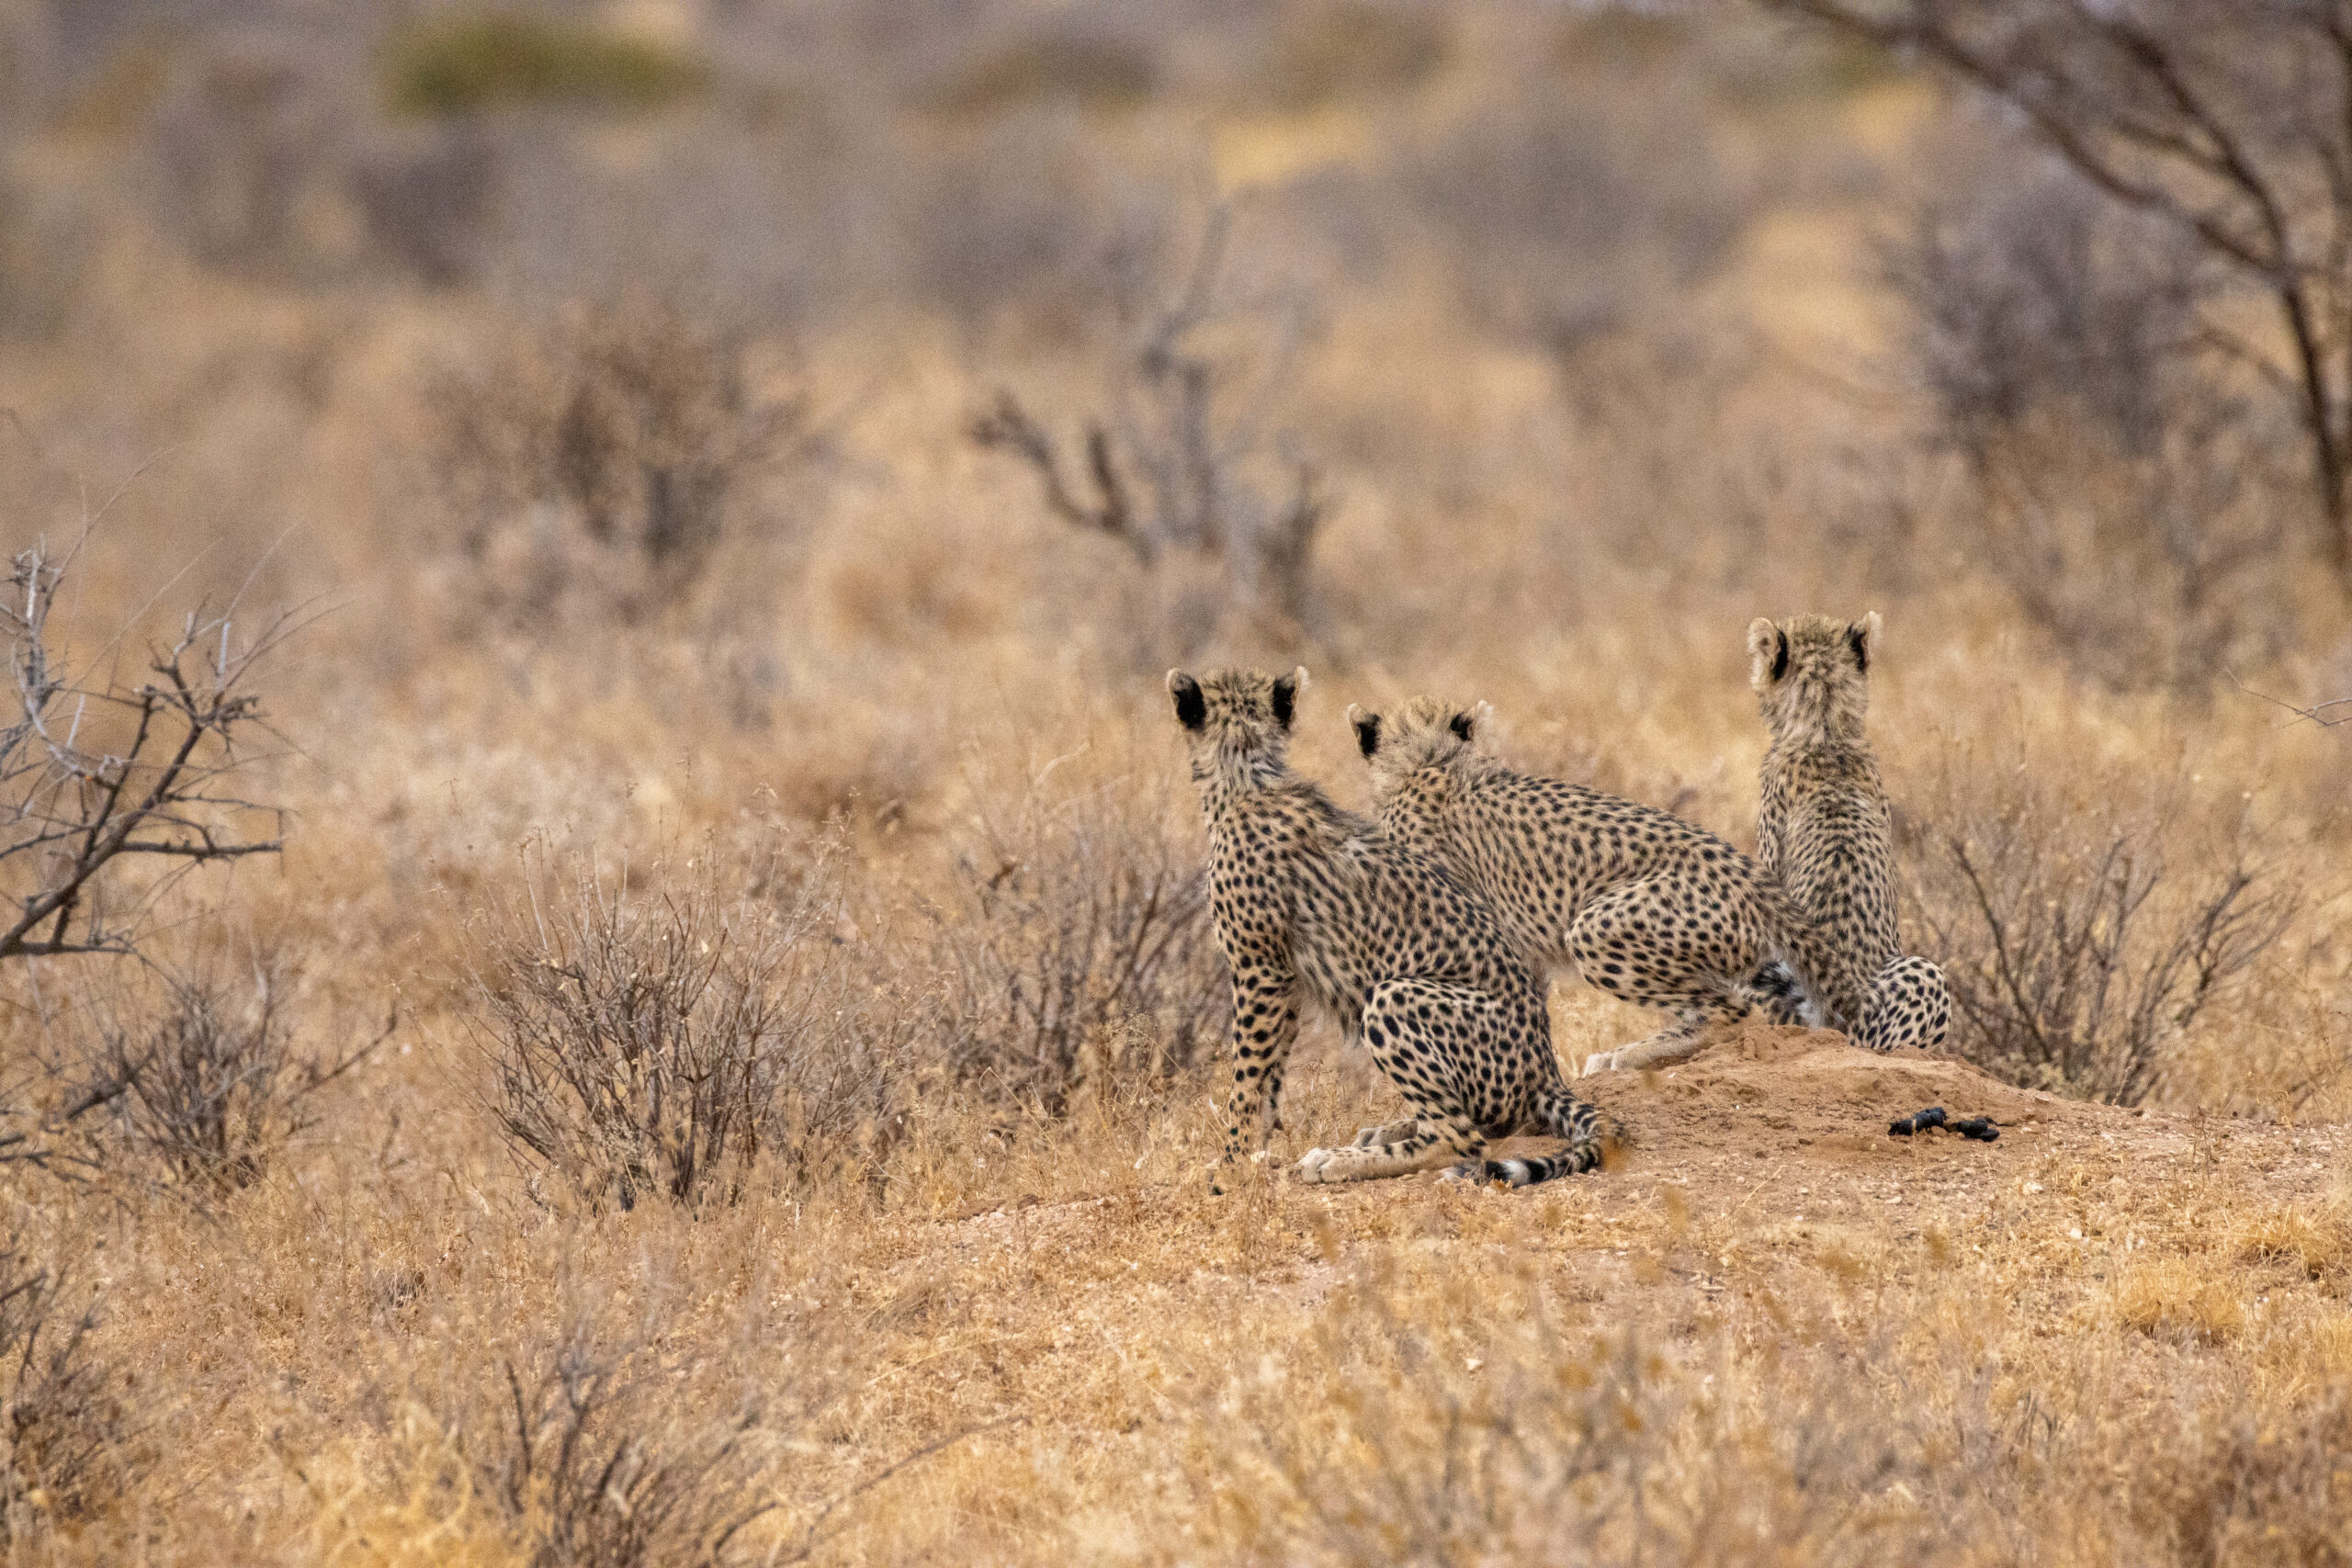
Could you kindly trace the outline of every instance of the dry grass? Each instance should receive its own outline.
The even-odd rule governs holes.
[[[15,213],[71,217],[80,263],[1,296],[0,480],[15,549],[163,448],[85,547],[51,629],[85,669],[174,634],[187,603],[327,604],[259,688],[292,748],[252,781],[288,813],[284,855],[164,891],[148,929],[300,960],[266,999],[239,975],[202,1014],[87,956],[0,967],[0,1221],[44,1331],[0,1302],[0,1562],[2345,1562],[2352,1343],[2346,740],[2212,682],[2123,679],[2031,604],[1919,432],[1934,413],[1883,367],[1905,342],[1871,258],[1950,115],[1927,96],[1727,16],[1597,19],[1498,0],[1459,9],[1314,5],[1266,21],[1259,59],[1202,22],[1008,9],[966,51],[835,7],[626,7],[628,26],[708,71],[666,108],[522,110],[459,127],[496,197],[430,293],[376,265],[343,175],[427,128],[287,119],[355,64],[330,25],[234,103],[230,43],[191,34],[152,116],[125,65],[0,107]],[[1311,666],[1294,758],[1352,805],[1368,793],[1341,709],[1422,691],[1490,702],[1510,756],[1749,837],[1763,742],[1740,640],[1754,615],[1878,608],[1889,627],[1871,720],[1913,861],[1976,823],[2016,834],[1997,907],[2120,953],[2124,980],[2051,966],[2091,1055],[2035,1082],[2094,1092],[2118,1037],[2144,1114],[1762,1032],[1656,1078],[1590,1086],[1634,1142],[1606,1174],[1509,1196],[1408,1181],[1306,1190],[1273,1174],[1314,1143],[1398,1114],[1395,1091],[1318,1024],[1306,1032],[1264,1178],[1213,1201],[1223,975],[1201,914],[1199,822],[1159,682],[1174,656]],[[1010,386],[1079,480],[1087,425],[1120,426],[1150,331],[1102,280],[1148,278],[1217,193],[1236,196],[1223,310],[1182,346],[1213,416],[1170,424],[1166,460],[1278,507],[1295,434],[1330,489],[1290,607],[1223,615],[1226,562],[1171,532],[1156,555],[1052,513],[1032,468],[970,445],[970,417]],[[130,1055],[185,1040],[277,1063],[231,1081],[183,1181],[121,1142],[151,1107],[75,1111],[110,1029]],[[206,113],[209,178],[286,167],[244,217],[271,263],[208,259],[150,186],[157,133]],[[2306,703],[2352,689],[2345,608],[2297,576],[2237,674]],[[2245,851],[2290,899],[2278,937],[2140,985]],[[1644,1019],[1563,985],[1555,1033],[1571,1059],[1646,1032]],[[2082,890],[2113,844],[2163,874],[2126,931]],[[1960,969],[1985,953],[1936,875],[1908,935]],[[1885,1137],[1886,1120],[1931,1102],[2002,1120],[1997,1144]],[[1523,142],[1591,183],[1535,210],[1508,154]],[[2118,613],[2089,565],[2062,550],[2063,602]],[[1254,195],[1197,189],[1201,164],[1272,172]],[[1246,333],[1307,299],[1292,338]]]

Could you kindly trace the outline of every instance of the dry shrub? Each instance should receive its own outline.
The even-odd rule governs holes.
[[[763,1153],[799,1171],[884,1126],[896,1080],[893,1010],[859,984],[837,931],[842,917],[823,863],[780,901],[723,895],[709,847],[681,867],[659,862],[637,876],[608,877],[584,863],[526,909],[510,908],[488,935],[488,964],[471,980],[472,1030],[493,1078],[488,1109],[511,1152],[529,1168],[554,1173],[586,1200],[628,1208],[656,1193],[685,1206],[739,1197]]]
[[[433,286],[450,287],[468,281],[476,272],[497,189],[497,167],[492,140],[471,121],[461,120],[447,125],[410,126],[371,140],[354,157],[347,179],[348,194],[366,229],[371,254]]]
[[[2188,1564],[2274,1563],[2337,1568],[2352,1562],[2352,1402],[2339,1386],[2308,1405],[2282,1410],[2248,1410],[2239,1398],[2214,1398],[2188,1422],[2179,1439],[2139,1459],[2143,1467],[2130,1487],[2135,1521],[2152,1544],[2167,1548],[2173,1560]]]
[[[1065,116],[1023,114],[974,123],[955,137],[924,147],[922,158],[900,173],[908,183],[893,226],[902,238],[892,257],[906,293],[977,341],[1023,337],[1079,342],[1102,318],[1101,258],[1117,249],[1127,212],[1139,199],[1085,122]]]
[[[2230,998],[2301,908],[2300,891],[2267,863],[2245,824],[2204,840],[2174,785],[2132,787],[2119,780],[2042,783],[2021,765],[1972,773],[1956,761],[1947,764],[1925,828],[1911,825],[1903,862],[1926,953],[1942,966],[1956,1008],[1955,1047],[1977,1065],[2019,1084],[2114,1104],[2137,1105],[2162,1086],[2168,1055],[2206,1012]]]
[[[1544,1292],[1518,1281],[1532,1297],[1510,1313],[1438,1310],[1398,1303],[1399,1280],[1374,1276],[1355,1280],[1326,1312],[1310,1355],[1265,1362],[1218,1404],[1219,1501],[1228,1561],[1309,1563],[1544,1562],[1681,1563],[1779,1561],[1831,1563],[1917,1560],[1936,1537],[1982,1516],[1969,1506],[1980,1472],[1929,1444],[1933,1416],[1876,1396],[1854,1373],[1832,1363],[1738,1380],[1704,1378],[1630,1333],[1598,1337],[1580,1351],[1566,1348]],[[1493,1296],[1497,1280],[1450,1287]]]
[[[20,1239],[12,1235],[0,1247],[0,1546],[20,1543],[46,1523],[76,1521],[103,1511],[147,1461],[112,1370],[93,1353],[88,1337],[98,1323],[95,1300],[76,1311],[67,1304],[63,1280],[30,1260]]]
[[[342,159],[349,118],[332,60],[282,34],[266,30],[220,29],[186,55],[153,118],[149,151],[154,165],[153,206],[172,233],[206,265],[262,276],[295,276],[318,270],[331,247],[322,216]]]
[[[273,950],[256,953],[241,974],[212,957],[185,975],[162,975],[160,1007],[138,1004],[150,1016],[143,1021],[125,1021],[121,1002],[109,1003],[95,1066],[96,1079],[78,1099],[83,1103],[111,1102],[113,1131],[160,1165],[184,1193],[202,1201],[254,1185],[278,1152],[317,1122],[320,1092],[359,1065],[391,1035],[393,1021],[345,1051],[307,1052],[298,1043],[288,1010],[294,973],[283,955]]]
[[[193,869],[279,852],[283,840],[252,834],[253,818],[274,809],[233,793],[235,775],[249,762],[253,732],[269,728],[251,683],[255,668],[290,632],[282,615],[236,636],[234,604],[216,616],[201,604],[187,615],[175,639],[150,649],[147,681],[126,682],[114,658],[82,662],[50,623],[82,546],[57,552],[42,542],[17,553],[0,587],[0,638],[5,638],[11,686],[0,724],[0,898],[11,912],[0,925],[0,960],[70,954],[133,954],[160,897]]]
[[[2280,571],[2294,434],[2274,428],[2239,368],[2216,356],[2206,320],[2217,285],[2211,266],[2176,230],[2044,170],[1939,201],[1890,259],[1890,276],[1912,310],[1910,360],[1936,411],[1935,442],[1961,457],[1969,491],[1962,527],[1981,535],[1968,547],[2003,581],[2027,615],[2086,674],[2116,688],[2203,685],[2230,662],[2271,655],[2288,630],[2275,612],[2286,581]]]
[[[1690,135],[1688,85],[1668,73],[1620,65],[1577,92],[1541,78],[1476,102],[1476,108],[1437,138],[1419,141],[1400,166],[1401,196],[1455,275],[1466,313],[1497,333],[1553,349],[1572,383],[1588,372],[1578,351],[1623,326],[1687,323],[1690,290],[1723,263],[1746,222],[1748,203],[1719,164],[1707,139]],[[1662,321],[1646,309],[1664,298],[1674,301]]]
[[[774,1456],[759,1427],[762,1410],[749,1399],[713,1419],[679,1423],[659,1398],[688,1371],[666,1360],[650,1345],[618,1348],[603,1344],[584,1322],[576,1322],[560,1340],[503,1368],[510,1404],[493,1435],[475,1447],[474,1462],[483,1491],[500,1506],[528,1548],[533,1568],[617,1568],[725,1562],[743,1527],[768,1511],[759,1483]]]
[[[744,335],[664,304],[628,303],[583,309],[469,373],[446,377],[433,389],[433,481],[451,512],[470,572],[464,614],[513,628],[541,631],[575,619],[639,621],[679,601],[702,578],[741,492],[762,466],[776,457],[800,418],[798,404],[765,400],[746,378]]]
[[[1237,614],[1281,640],[1299,637],[1314,615],[1312,547],[1334,504],[1318,469],[1272,421],[1309,322],[1306,301],[1295,294],[1240,289],[1228,269],[1233,212],[1222,205],[1208,213],[1196,250],[1181,268],[1165,268],[1149,256],[1131,257],[1114,285],[1126,331],[1113,358],[1102,404],[1069,453],[1009,389],[967,425],[975,445],[1017,457],[1036,473],[1046,509],[1071,526],[1113,539],[1127,550],[1152,587],[1137,603],[1153,622],[1140,638],[1142,662],[1189,657]]]
[[[1125,778],[1068,791],[1032,782],[1008,806],[980,812],[972,839],[957,856],[956,896],[935,917],[932,950],[923,955],[945,1010],[947,1068],[954,1076],[1049,1115],[1060,1115],[1089,1080],[1159,1085],[1217,1052],[1227,1003],[1222,964],[1213,945],[1198,845],[1181,831],[1169,793]]]

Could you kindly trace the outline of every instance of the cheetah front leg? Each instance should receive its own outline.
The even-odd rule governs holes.
[[[1267,1148],[1278,1112],[1280,1087],[1287,1056],[1296,1034],[1298,1017],[1295,976],[1288,973],[1260,969],[1246,975],[1238,967],[1234,978],[1234,1015],[1230,1037],[1234,1076],[1227,1104],[1227,1130],[1219,1179],[1212,1181],[1212,1192],[1222,1191],[1221,1175],[1241,1159],[1245,1130],[1255,1138],[1258,1152]]]

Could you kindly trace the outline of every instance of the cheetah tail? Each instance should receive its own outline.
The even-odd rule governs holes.
[[[1612,1122],[1604,1132],[1600,1112],[1563,1086],[1549,1093],[1539,1106],[1537,1120],[1544,1130],[1567,1141],[1570,1146],[1560,1154],[1536,1158],[1490,1159],[1481,1162],[1480,1179],[1521,1188],[1598,1168],[1602,1165],[1605,1144],[1623,1138],[1623,1129]]]
[[[1799,989],[1812,1005],[1805,1021],[1854,1034],[1863,1023],[1865,998],[1849,966],[1838,963],[1834,943],[1823,930],[1791,908],[1784,917],[1781,952],[1784,960],[1794,973]]]

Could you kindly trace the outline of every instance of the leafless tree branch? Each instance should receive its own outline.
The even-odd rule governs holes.
[[[2325,728],[2352,722],[2352,697],[2332,699],[2304,706],[2255,690],[2245,685],[2233,671],[2228,678],[2240,692],[2278,707],[2295,716],[2297,722],[2309,721]]]
[[[1908,0],[1876,6],[1851,0],[1764,0],[1768,6],[1926,62],[2011,110],[2080,177],[2115,200],[2164,220],[2239,276],[2269,306],[2280,331],[2277,347],[2259,355],[2265,385],[2288,398],[2303,434],[2321,517],[2323,551],[2344,591],[2352,594],[2352,23],[2344,0]],[[2320,91],[2315,62],[2334,62],[2336,92]]]
[[[59,661],[49,623],[66,569],[40,544],[14,557],[0,606],[0,632],[8,643],[12,722],[0,728],[0,958],[135,952],[141,917],[167,876],[142,888],[124,888],[119,908],[108,896],[127,863],[179,863],[179,869],[279,851],[283,835],[250,839],[234,830],[235,817],[269,808],[211,788],[252,760],[237,749],[241,734],[262,727],[257,698],[244,688],[256,662],[280,644],[293,623],[282,615],[241,644],[230,616],[187,615],[175,641],[152,652],[148,682],[130,687],[66,668]]]

